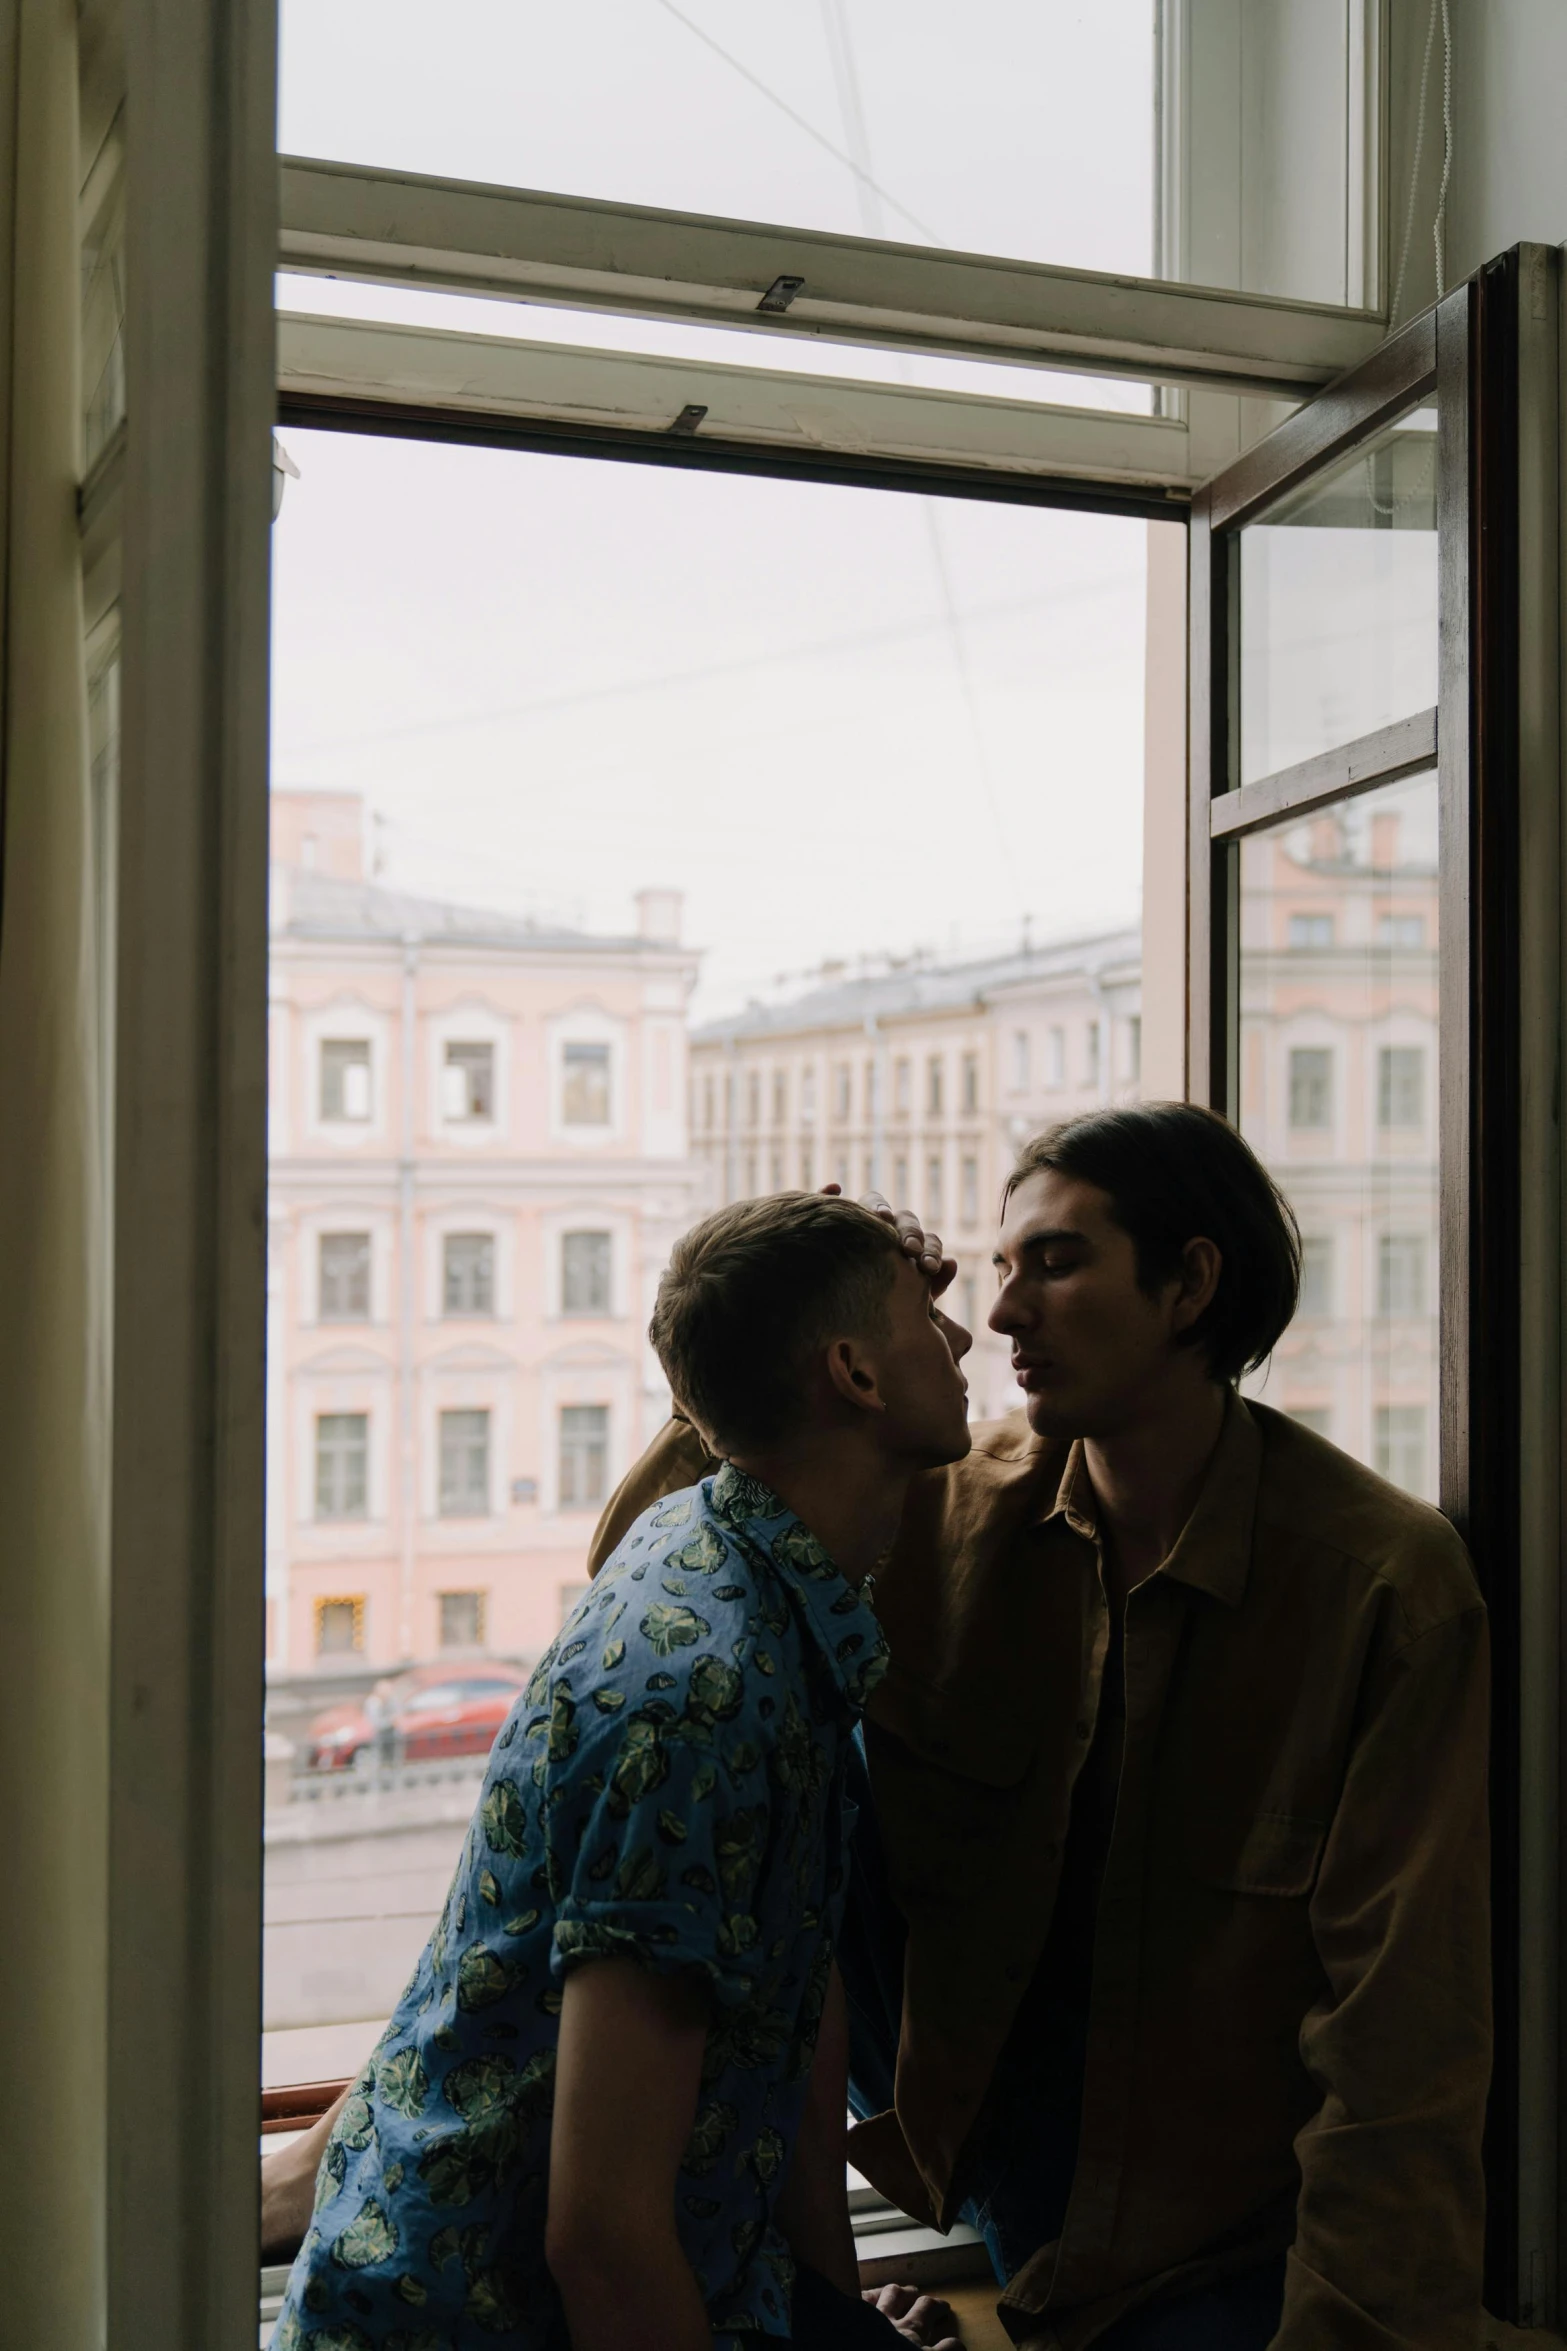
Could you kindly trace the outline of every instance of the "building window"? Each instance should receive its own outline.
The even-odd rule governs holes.
[[[932,1223],[939,1223],[944,1213],[943,1202],[943,1163],[941,1157],[933,1154],[927,1161],[926,1178],[926,1212]]]
[[[1049,1090],[1059,1090],[1065,1085],[1065,1030],[1060,1026],[1052,1026],[1047,1030],[1045,1084]]]
[[[364,1645],[365,1600],[363,1596],[319,1598],[314,1605],[316,1654],[321,1657],[362,1655]]]
[[[1394,914],[1384,913],[1378,917],[1376,928],[1376,942],[1381,947],[1394,950],[1419,950],[1425,945],[1425,925],[1423,916],[1416,914]]]
[[[912,1095],[912,1064],[908,1057],[897,1059],[894,1068],[894,1109],[899,1116],[907,1115],[911,1109]]]
[[[608,1315],[611,1311],[612,1236],[605,1231],[566,1232],[562,1240],[562,1311],[569,1315]]]
[[[438,1593],[439,1625],[439,1645],[442,1650],[478,1649],[484,1647],[486,1622],[486,1593],[479,1591],[451,1591]]]
[[[1128,1020],[1128,1072],[1130,1081],[1135,1084],[1140,1082],[1141,1072],[1142,1021],[1140,1015],[1131,1015]]]
[[[1012,1082],[1014,1090],[1021,1091],[1028,1089],[1030,1081],[1031,1041],[1028,1031],[1016,1031],[1012,1040]]]
[[[834,1117],[840,1123],[847,1121],[851,1115],[852,1093],[852,1075],[850,1065],[846,1063],[836,1065],[834,1076]]]
[[[1422,1405],[1377,1406],[1375,1413],[1375,1465],[1377,1473],[1405,1491],[1420,1495],[1425,1491],[1426,1411]]]
[[[610,1047],[601,1043],[567,1043],[563,1049],[563,1121],[568,1126],[604,1126],[610,1124]]]
[[[770,1187],[773,1192],[781,1192],[785,1187],[785,1171],[784,1154],[782,1148],[775,1146],[770,1154]]]
[[[1289,1053],[1289,1123],[1292,1128],[1325,1129],[1332,1123],[1333,1054],[1330,1047],[1295,1047]]]
[[[456,1233],[445,1236],[443,1247],[443,1309],[447,1316],[491,1316],[494,1312],[495,1241],[491,1234]]]
[[[850,1160],[847,1152],[839,1152],[836,1159],[834,1179],[845,1196],[849,1195],[852,1181]]]
[[[560,1622],[563,1627],[569,1620],[580,1601],[586,1597],[592,1588],[591,1582],[579,1580],[560,1584],[558,1588]]]
[[[1301,1271],[1298,1311],[1303,1317],[1329,1318],[1333,1311],[1333,1242],[1329,1235],[1307,1235],[1301,1241]]]
[[[450,1043],[446,1046],[442,1080],[442,1116],[449,1121],[490,1122],[494,1116],[494,1047],[488,1043]]]
[[[774,1072],[772,1092],[772,1118],[774,1126],[784,1126],[787,1122],[787,1107],[788,1089],[786,1072],[780,1069]]]
[[[745,1198],[756,1198],[758,1191],[758,1156],[754,1149],[746,1153],[744,1161],[744,1188],[741,1196]]]
[[[964,1115],[972,1115],[978,1112],[980,1105],[980,1072],[979,1055],[967,1052],[962,1058],[961,1073],[961,1106]]]
[[[319,1246],[319,1285],[318,1312],[320,1321],[355,1322],[368,1320],[370,1311],[370,1236],[364,1233],[321,1234]]]
[[[323,1122],[367,1121],[371,1114],[370,1044],[361,1040],[323,1040],[320,1061],[320,1117]]]
[[[1085,1083],[1092,1088],[1098,1088],[1101,1081],[1101,1029],[1098,1020],[1091,1020],[1088,1025],[1085,1034]]]
[[[862,1161],[862,1196],[879,1189],[877,1161],[874,1154],[867,1151]]]
[[[703,1110],[703,1124],[706,1131],[711,1131],[715,1123],[715,1087],[713,1075],[709,1073],[704,1076],[702,1096]]]
[[[867,1122],[874,1121],[878,1113],[879,1101],[878,1063],[872,1058],[865,1063],[863,1088],[864,1114]]]
[[[1331,913],[1295,913],[1290,915],[1288,923],[1288,946],[1293,951],[1327,949],[1334,945],[1335,929],[1334,918]]]
[[[316,1516],[318,1520],[363,1520],[367,1515],[368,1417],[365,1413],[335,1413],[316,1416]]]
[[[439,1515],[443,1518],[488,1516],[490,1511],[490,1412],[486,1409],[443,1410],[439,1415]]]
[[[800,1088],[800,1115],[802,1124],[808,1125],[814,1123],[816,1112],[816,1072],[813,1065],[808,1065],[801,1071]]]
[[[907,1205],[910,1197],[909,1184],[909,1162],[906,1155],[900,1155],[894,1160],[893,1171],[893,1180],[894,1206]]]
[[[926,1091],[927,1115],[939,1118],[943,1109],[943,1062],[941,1056],[931,1056],[927,1063],[927,1087]]]
[[[978,1222],[978,1162],[976,1157],[965,1156],[961,1163],[960,1217],[964,1226],[971,1226]]]
[[[753,1127],[759,1124],[761,1112],[761,1077],[758,1071],[747,1072],[746,1085],[746,1123]]]
[[[809,1191],[813,1188],[814,1178],[814,1161],[812,1147],[809,1142],[802,1144],[800,1151],[800,1184],[802,1190]]]
[[[607,1497],[608,1448],[608,1407],[601,1405],[574,1405],[561,1408],[559,1430],[559,1502],[561,1509],[599,1508]]]
[[[1332,1416],[1331,1407],[1324,1405],[1311,1406],[1290,1406],[1289,1413],[1301,1426],[1324,1438],[1331,1438]]]
[[[965,1328],[972,1333],[975,1328],[977,1315],[977,1285],[974,1275],[964,1275],[960,1282],[960,1295],[961,1317]]]
[[[1424,1051],[1418,1046],[1383,1046],[1378,1052],[1378,1125],[1384,1128],[1418,1127],[1424,1122]]]
[[[1426,1312],[1426,1249],[1423,1235],[1385,1234],[1379,1237],[1377,1296],[1380,1317],[1418,1317]]]

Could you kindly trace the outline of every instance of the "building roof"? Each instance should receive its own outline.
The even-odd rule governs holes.
[[[754,1002],[739,1013],[692,1030],[693,1045],[712,1045],[827,1028],[859,1029],[869,1022],[983,1005],[999,993],[1029,982],[1080,975],[1094,980],[1141,957],[1141,935],[1137,929],[1122,929],[1085,938],[1019,949],[1007,955],[959,963],[916,962],[850,977],[834,977],[803,992],[771,1003]]]
[[[292,867],[274,868],[272,925],[274,936],[334,943],[446,944],[497,949],[594,953],[631,952],[690,957],[690,949],[637,934],[592,933],[457,903],[414,896],[371,884]]]

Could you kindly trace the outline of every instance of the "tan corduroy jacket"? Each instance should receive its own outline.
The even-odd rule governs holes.
[[[1167,1562],[1129,1597],[1125,1633],[1126,1731],[1119,1801],[1099,1906],[1079,2167],[1063,2231],[1011,2280],[1000,2308],[1027,2351],[1079,2351],[1128,2307],[1291,2251],[1279,2351],[1473,2351],[1479,2319],[1483,2199],[1480,2139],[1489,2068],[1486,1617],[1466,1553],[1449,1524],[1281,1414],[1235,1399],[1193,1515]],[[962,2156],[1050,1923],[1074,1781],[1093,1734],[1109,1632],[1089,1485],[1079,1452],[1035,1438],[1022,1413],[979,1429],[968,1460],[918,1480],[875,1597],[893,1657],[866,1724],[873,1794],[908,1938],[895,2108],[853,2133],[854,2164],[905,2209],[947,2227],[964,2193]],[[673,1420],[611,1499],[594,1541],[595,1570],[645,1507],[711,1466],[698,1433]]]

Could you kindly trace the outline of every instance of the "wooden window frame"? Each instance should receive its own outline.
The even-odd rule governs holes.
[[[1560,877],[1555,445],[1561,264],[1546,248],[1521,246],[1479,272],[1195,494],[1190,514],[1187,1094],[1233,1117],[1239,1104],[1239,843],[1278,821],[1434,768],[1439,790],[1439,1438],[1441,1506],[1468,1542],[1489,1605],[1496,1691],[1491,1773],[1496,2053],[1487,2134],[1489,2307],[1529,2323],[1553,2316],[1560,2224],[1555,2134],[1561,2067],[1554,1969],[1558,1907],[1560,1404],[1560,1163],[1549,1099],[1559,1056]],[[1237,779],[1239,531],[1290,490],[1354,450],[1408,407],[1437,396],[1438,704],[1260,781]],[[1538,1080],[1524,1084],[1523,1037],[1543,1055]]]

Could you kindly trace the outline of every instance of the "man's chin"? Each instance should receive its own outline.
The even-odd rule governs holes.
[[[1080,1434],[1067,1399],[1048,1390],[1033,1390],[1025,1393],[1022,1399],[1029,1424],[1034,1433],[1050,1439]]]

